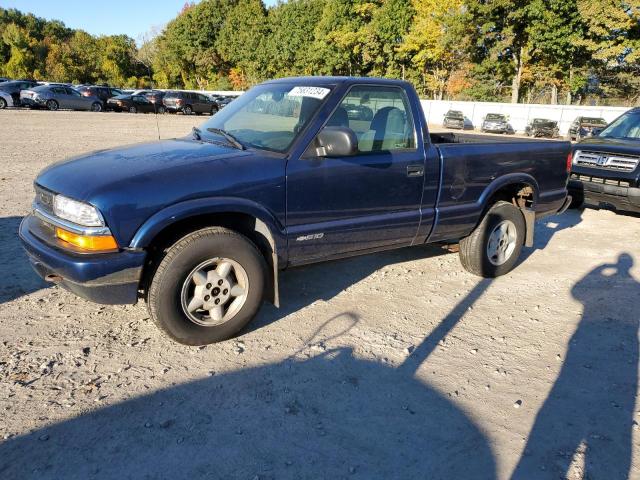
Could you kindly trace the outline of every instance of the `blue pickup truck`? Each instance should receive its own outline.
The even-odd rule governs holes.
[[[458,243],[462,266],[478,276],[493,277],[505,274],[515,267],[523,245],[532,246],[535,218],[564,211],[570,201],[567,186],[571,157],[569,142],[500,139],[472,134],[429,133],[417,94],[407,82],[372,78],[313,77],[272,80],[253,88],[185,137],[95,152],[47,167],[36,179],[33,213],[23,220],[19,234],[33,266],[42,277],[92,301],[109,304],[134,303],[144,297],[156,324],[177,342],[200,346],[232,337],[255,316],[264,300],[279,304],[278,271],[293,266],[432,242]],[[348,115],[355,104],[373,115]]]

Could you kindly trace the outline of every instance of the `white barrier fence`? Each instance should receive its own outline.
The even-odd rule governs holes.
[[[567,135],[570,124],[579,116],[604,118],[609,123],[630,108],[626,107],[607,107],[563,105],[517,104],[489,102],[438,101],[434,100],[421,100],[426,119],[429,124],[441,125],[447,111],[452,110],[462,111],[465,117],[466,128],[474,127],[479,130],[485,116],[489,113],[499,113],[507,116],[511,125],[516,132],[522,133],[530,121],[536,118],[542,118],[557,121],[561,135]]]

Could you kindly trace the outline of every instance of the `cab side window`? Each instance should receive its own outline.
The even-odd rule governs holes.
[[[358,140],[358,149],[361,153],[406,150],[412,150],[416,148],[414,123],[406,94],[402,89],[395,87],[354,86],[347,94],[330,118],[325,126],[335,126],[348,127],[356,133]]]

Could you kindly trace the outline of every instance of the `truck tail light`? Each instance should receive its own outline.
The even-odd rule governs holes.
[[[567,157],[566,166],[566,171],[569,172],[571,171],[573,155],[572,156],[572,152],[570,152]]]

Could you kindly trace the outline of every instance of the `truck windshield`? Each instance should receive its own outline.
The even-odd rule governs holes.
[[[631,139],[636,140],[640,139],[640,110],[637,110],[625,113],[615,120],[597,136],[601,137],[610,138]]]
[[[331,87],[326,87],[278,83],[261,85],[253,88],[232,102],[202,125],[200,129],[204,137],[225,141],[223,135],[216,133],[221,131],[230,134],[244,146],[284,153],[308,123],[331,91]]]

